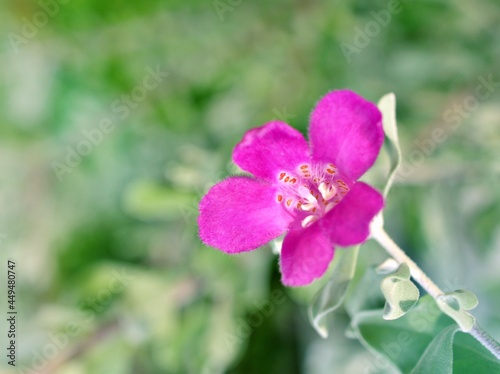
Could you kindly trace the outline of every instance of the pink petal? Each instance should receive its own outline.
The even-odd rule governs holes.
[[[246,177],[231,177],[213,186],[200,202],[199,208],[200,212],[198,219],[200,237],[205,244],[215,247],[227,253],[234,253],[256,249],[282,234],[288,226],[292,218],[283,207],[276,201],[276,191],[272,185]]]
[[[250,130],[246,133],[242,140],[235,148],[233,152],[233,161],[244,170],[258,177],[270,181],[276,181],[280,172],[287,171],[293,171],[299,164],[310,160],[308,144],[300,132],[285,123],[277,121],[272,121],[261,127]]]
[[[314,224],[304,229],[291,230],[286,236],[283,242],[280,260],[280,266],[282,274],[282,283],[287,286],[304,286],[310,284],[314,279],[322,276],[326,271],[333,257],[334,249],[330,241],[323,232],[319,224]]]
[[[384,140],[384,136],[381,119],[381,114],[377,107],[352,91],[346,90],[340,90],[329,93],[320,100],[311,114],[309,134],[312,150],[313,159],[320,161],[334,163],[341,171],[349,176],[352,180],[356,180],[372,166],[376,159]]]
[[[336,206],[321,219],[321,225],[333,243],[343,246],[347,246],[359,244],[365,241],[369,235],[369,224],[376,214],[383,208],[384,204],[382,195],[376,190],[370,186],[362,182],[357,182],[337,206]]]

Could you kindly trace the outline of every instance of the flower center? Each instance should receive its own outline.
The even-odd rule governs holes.
[[[293,172],[280,172],[278,175],[279,187],[279,191],[277,195],[277,201],[285,206],[289,211],[300,219],[302,227],[308,227],[319,219],[339,203],[349,190],[347,179],[341,176],[336,166],[330,163],[326,164],[314,164],[302,164]]]

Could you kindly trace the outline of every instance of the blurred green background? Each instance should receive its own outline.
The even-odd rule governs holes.
[[[477,97],[476,87],[484,80],[500,81],[500,4],[497,0],[405,1],[391,14],[387,0],[254,2],[238,0],[110,2],[71,0],[6,0],[1,4],[0,166],[2,279],[6,276],[6,258],[14,259],[17,267],[18,367],[27,372],[67,374],[100,373],[365,373],[376,357],[346,335],[347,313],[340,311],[329,338],[323,341],[309,325],[305,309],[321,282],[302,289],[285,289],[280,283],[276,255],[268,248],[232,257],[202,245],[197,236],[197,203],[205,191],[220,179],[239,171],[231,162],[231,149],[248,129],[278,117],[306,133],[309,113],[317,100],[331,89],[348,88],[375,102],[388,91],[397,94],[399,128],[407,172],[399,178],[387,201],[387,230],[444,289],[469,288],[479,296],[478,319],[493,336],[500,338],[500,104],[498,84],[483,85],[489,97]],[[362,250],[358,279],[368,266],[386,258],[375,243],[367,243]],[[383,163],[372,172],[372,181],[379,184],[386,170]],[[429,142],[435,129],[443,129],[443,142]],[[12,372],[2,357],[2,372]],[[2,342],[5,335],[2,315]]]

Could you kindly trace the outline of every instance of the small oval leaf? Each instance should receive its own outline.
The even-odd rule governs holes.
[[[463,309],[467,310],[471,310],[475,308],[478,304],[479,303],[478,299],[476,295],[470,291],[466,290],[457,290],[452,293],[458,300]]]
[[[472,292],[465,290],[458,290],[452,292],[440,295],[436,299],[437,304],[442,311],[450,317],[453,318],[460,327],[462,331],[466,332],[472,329],[475,323],[475,317],[466,311],[472,309],[478,304],[477,297]]]
[[[410,269],[408,265],[406,263],[402,263],[394,273],[392,273],[392,276],[403,280],[409,280],[411,275]]]
[[[418,288],[415,285],[410,279],[410,271],[407,264],[402,263],[395,271],[384,277],[381,283],[381,289],[383,294],[386,299],[386,303],[384,311],[383,318],[387,320],[393,320],[401,317],[414,307],[418,300],[420,295]]]

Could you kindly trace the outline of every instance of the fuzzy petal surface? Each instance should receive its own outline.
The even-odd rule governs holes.
[[[321,277],[326,271],[333,257],[334,249],[329,239],[323,232],[320,224],[314,224],[304,229],[291,230],[287,234],[283,242],[280,259],[280,265],[282,276],[282,283],[287,286],[295,287],[308,285],[315,279]]]
[[[362,182],[357,182],[337,206],[336,206],[322,218],[321,223],[324,230],[333,243],[343,246],[347,246],[360,244],[367,240],[369,233],[369,226],[371,221],[379,211],[384,207],[384,201],[382,195],[376,190],[370,186]]]
[[[378,155],[384,140],[384,135],[382,124],[381,114],[377,107],[354,92],[347,90],[340,90],[328,93],[318,103],[312,113],[310,120],[309,137],[311,144],[313,159],[324,162],[332,162],[344,173],[355,181],[372,166]]]
[[[200,202],[199,207],[200,213],[198,219],[200,238],[206,244],[228,253],[236,253],[256,249],[282,234],[286,229],[292,218],[284,208],[276,202],[276,189],[270,184],[247,177],[231,177],[213,186]]]
[[[245,134],[241,142],[237,144],[233,152],[233,159],[236,164],[244,170],[262,179],[273,182],[277,180],[279,172],[286,171],[293,171],[299,164],[310,160],[309,151],[309,147],[304,137],[299,131],[280,121],[272,121],[261,127],[250,130]]]

